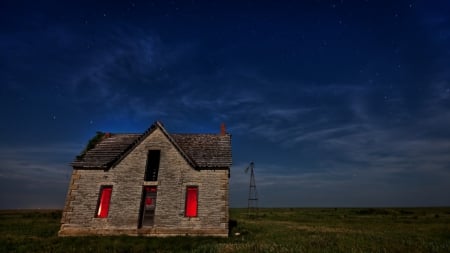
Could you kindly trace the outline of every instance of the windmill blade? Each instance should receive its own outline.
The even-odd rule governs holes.
[[[252,161],[249,166],[245,169],[245,173],[248,173],[249,169],[253,170],[254,165],[253,161]]]

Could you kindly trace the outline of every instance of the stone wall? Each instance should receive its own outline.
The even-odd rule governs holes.
[[[228,202],[229,172],[228,168],[212,170],[196,170],[191,167],[167,138],[160,129],[156,129],[132,151],[114,167],[107,171],[101,170],[74,169],[63,214],[60,235],[115,234],[143,235],[154,236],[183,235],[203,235],[228,236]],[[157,185],[157,197],[154,226],[138,229],[139,212],[141,201],[143,185]],[[148,149],[161,150],[160,164],[157,182],[144,182],[144,176]],[[101,185],[113,185],[108,218],[95,218]],[[184,216],[186,186],[198,186],[198,217],[190,218]]]

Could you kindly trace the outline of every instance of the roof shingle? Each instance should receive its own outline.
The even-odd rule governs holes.
[[[226,168],[230,167],[232,162],[231,145],[231,135],[227,134],[223,135],[217,134],[168,134],[163,127],[161,123],[157,122],[142,134],[112,134],[99,142],[93,149],[89,150],[84,154],[78,157],[71,164],[74,168],[97,169],[107,169],[120,160],[139,143],[157,127],[161,128],[164,133],[168,135],[169,139],[191,165],[197,169],[218,168]]]
[[[227,167],[231,166],[232,155],[231,154],[231,136],[228,134],[224,135],[214,134],[171,134],[171,136],[174,140],[185,153],[200,167]]]

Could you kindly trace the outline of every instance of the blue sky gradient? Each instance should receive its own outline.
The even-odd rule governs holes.
[[[225,1],[119,1],[115,3],[69,2],[35,2],[4,1],[0,2],[0,94],[2,122],[0,126],[0,208],[62,208],[71,173],[70,163],[96,132],[143,132],[156,120],[162,121],[169,132],[219,133],[221,121],[233,137],[233,163],[230,186],[231,206],[246,206],[249,176],[243,172],[251,160],[255,162],[260,205],[268,207],[415,206],[450,206],[450,5],[448,1],[331,1]]]

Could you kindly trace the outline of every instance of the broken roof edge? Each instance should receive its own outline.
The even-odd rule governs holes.
[[[127,147],[125,148],[123,152],[118,155],[110,161],[106,163],[99,165],[95,166],[83,165],[80,166],[80,162],[76,160],[75,161],[70,163],[70,167],[71,166],[75,169],[101,169],[108,170],[112,168],[116,165],[127,155],[146,138],[143,138],[149,135],[154,131],[156,123],[157,123],[161,126],[162,126],[160,122],[157,121],[154,123],[141,134],[137,138],[136,140]]]

